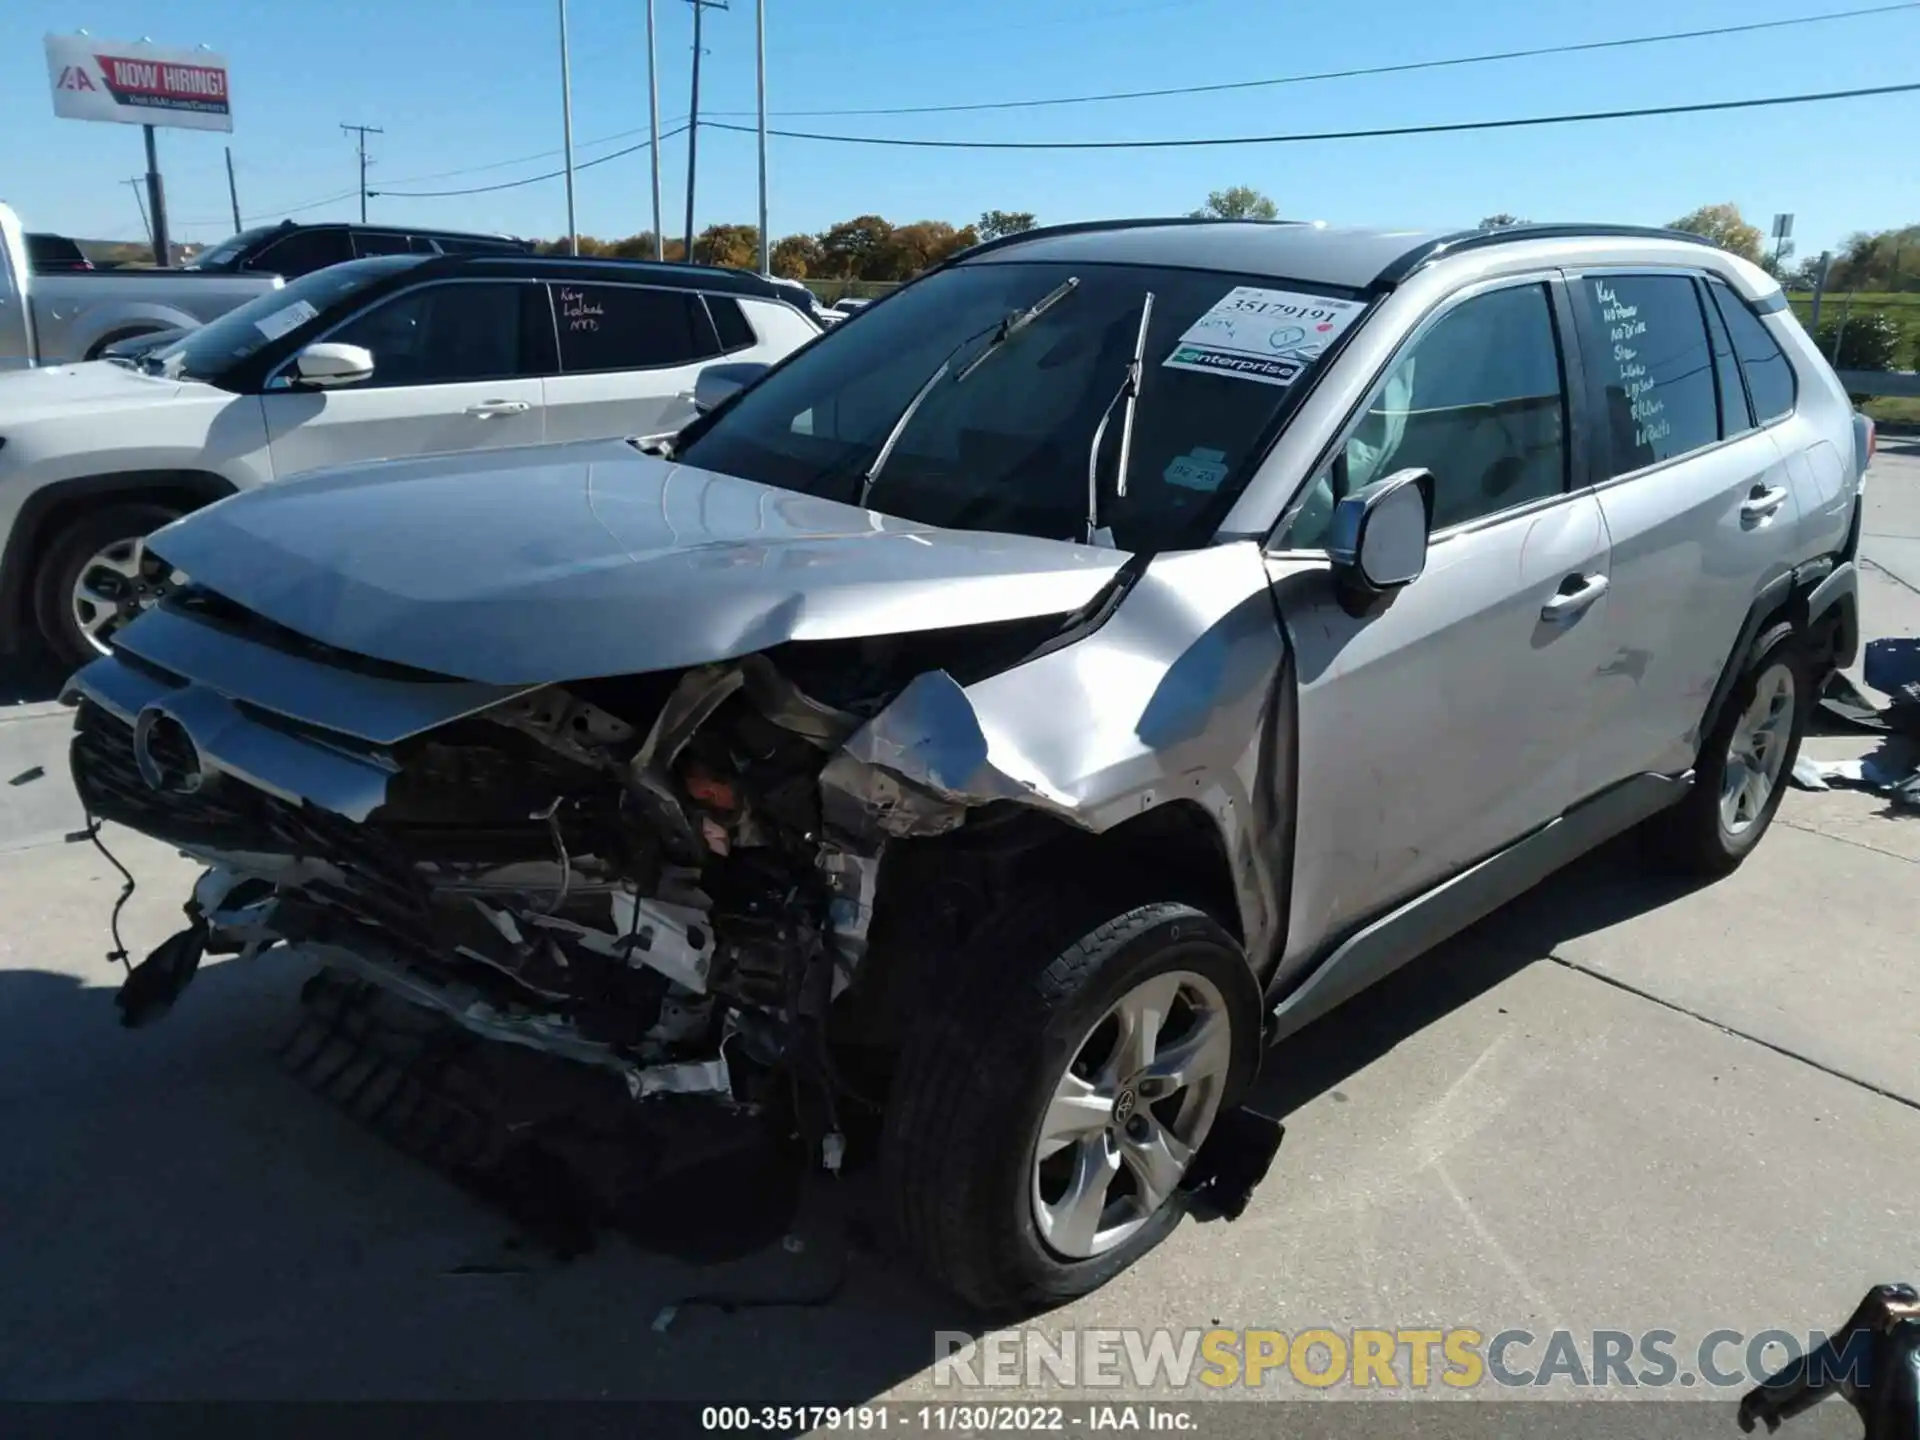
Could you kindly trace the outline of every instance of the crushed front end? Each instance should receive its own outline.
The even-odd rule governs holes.
[[[842,1148],[827,1040],[827,1014],[865,961],[882,854],[898,835],[933,836],[960,826],[966,808],[853,759],[845,744],[931,660],[924,637],[793,647],[678,671],[532,687],[497,686],[433,675],[327,649],[193,587],[123,631],[114,652],[72,679],[74,781],[88,813],[170,843],[207,866],[186,907],[189,925],[134,971],[120,997],[126,1024],[140,1024],[168,1008],[205,954],[252,954],[278,947],[313,961],[329,978],[434,1011],[472,1035],[590,1066],[616,1077],[631,1099],[698,1096],[736,1113],[788,1113],[798,1093],[814,1094],[812,1158],[833,1168]]]

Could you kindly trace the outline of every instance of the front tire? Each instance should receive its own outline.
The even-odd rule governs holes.
[[[937,979],[904,1048],[884,1127],[881,1173],[899,1240],[930,1279],[985,1312],[1043,1308],[1088,1293],[1122,1271],[1171,1232],[1184,1208],[1177,1186],[1217,1115],[1240,1099],[1258,1065],[1260,996],[1242,950],[1219,924],[1191,906],[1166,901],[1129,908],[1052,895],[990,919]]]
[[[1712,879],[1732,872],[1754,849],[1771,824],[1788,787],[1812,706],[1813,686],[1803,646],[1792,626],[1781,624],[1766,632],[1732,691],[1712,731],[1703,740],[1695,768],[1695,784],[1684,801],[1649,821],[1646,834],[1651,852],[1664,869]]]
[[[74,670],[106,653],[109,636],[140,609],[138,566],[140,547],[146,536],[179,517],[176,510],[153,503],[111,503],[85,514],[57,534],[47,550],[34,584],[35,620],[50,651],[65,666]]]

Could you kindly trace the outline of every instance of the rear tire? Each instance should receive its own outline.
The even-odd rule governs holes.
[[[1237,1103],[1256,1071],[1260,1042],[1259,993],[1242,951],[1221,925],[1191,906],[1167,901],[1131,907],[1057,892],[990,918],[934,980],[902,1051],[882,1137],[882,1182],[899,1241],[930,1279],[975,1307],[991,1312],[1042,1308],[1090,1292],[1129,1266],[1171,1232],[1185,1207],[1177,1182],[1218,1114]],[[1126,1037],[1141,1033],[1155,1043],[1137,1050]],[[1151,1052],[1162,1068],[1137,1063]]]
[[[101,358],[105,351],[114,345],[124,341],[155,333],[166,327],[156,326],[147,326],[125,330],[104,336],[88,349],[84,356],[85,361],[95,361]]]
[[[1694,787],[1683,801],[1649,821],[1643,833],[1651,856],[1663,868],[1682,874],[1712,878],[1729,874],[1750,854],[1770,826],[1789,785],[1813,701],[1813,684],[1805,651],[1792,625],[1781,624],[1765,632],[1711,731],[1703,740],[1696,763]]]
[[[116,587],[132,587],[132,578],[123,571],[145,537],[178,517],[180,512],[160,504],[125,502],[107,504],[88,512],[58,532],[47,549],[35,578],[33,595],[35,620],[50,651],[68,669],[78,668],[105,653],[105,640],[133,614]],[[84,579],[97,598],[84,607],[76,601]]]

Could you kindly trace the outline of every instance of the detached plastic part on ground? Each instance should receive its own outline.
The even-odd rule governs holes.
[[[1838,671],[1824,683],[1819,701],[1823,714],[1855,730],[1886,737],[1875,754],[1856,759],[1820,762],[1802,753],[1796,763],[1792,778],[1801,788],[1818,791],[1838,787],[1862,790],[1884,796],[1894,808],[1920,814],[1920,639],[1884,638],[1866,644],[1863,672],[1867,685],[1891,698],[1883,707]]]
[[[808,1183],[821,1184],[806,1136],[820,1117],[717,1108],[692,1097],[658,1095],[639,1107],[616,1076],[518,1046],[489,1040],[355,978],[323,969],[301,991],[302,1018],[281,1053],[294,1076],[406,1152],[425,1161],[506,1214],[526,1239],[562,1260],[590,1252],[601,1232],[619,1232],[639,1247],[695,1264],[721,1264],[761,1250],[797,1233]],[[1279,1120],[1247,1105],[1220,1114],[1182,1182],[1185,1205],[1200,1219],[1239,1217],[1266,1176],[1285,1132]],[[864,1161],[875,1137],[851,1123],[849,1167]],[[828,1295],[810,1299],[728,1296],[725,1305],[824,1303]]]

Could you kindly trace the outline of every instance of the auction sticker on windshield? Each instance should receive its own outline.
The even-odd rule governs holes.
[[[1162,367],[1237,376],[1280,387],[1291,384],[1366,308],[1363,302],[1257,287],[1235,287],[1182,334]]]
[[[276,339],[312,319],[318,314],[317,309],[305,299],[296,301],[257,320],[254,325],[269,340]]]

